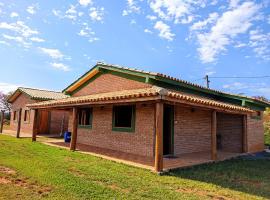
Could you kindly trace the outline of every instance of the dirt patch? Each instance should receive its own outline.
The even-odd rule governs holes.
[[[251,185],[257,187],[255,188],[260,188],[262,186],[262,182],[255,180],[241,179],[236,179],[232,182],[238,183],[237,184],[241,183],[239,184],[247,185]]]
[[[127,193],[131,192],[127,189],[120,188],[120,187],[115,184],[110,185],[106,186],[113,190],[117,190],[123,192],[123,193]]]
[[[220,195],[217,195],[210,192],[206,190],[202,190],[187,188],[180,188],[175,191],[178,192],[188,194],[192,194],[197,195],[202,197],[206,197],[210,198],[214,200],[232,200],[232,198]]]
[[[16,172],[15,171],[11,169],[6,167],[0,166],[0,173],[7,174],[15,174]]]
[[[0,184],[7,184],[11,183],[11,181],[4,177],[0,177]]]
[[[44,186],[39,184],[36,182],[32,182],[27,178],[18,178],[16,174],[16,171],[6,167],[0,166],[0,173],[4,174],[4,176],[2,177],[0,177],[0,184],[10,184],[15,186],[24,188],[25,189],[29,189],[34,192],[42,196],[45,196],[49,194],[52,190],[52,188],[48,186]]]
[[[73,168],[69,168],[68,171],[72,174],[79,177],[84,177],[85,175],[86,174],[77,169],[72,167]]]

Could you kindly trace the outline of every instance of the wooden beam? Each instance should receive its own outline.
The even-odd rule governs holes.
[[[216,160],[217,158],[217,122],[216,111],[214,111],[216,110],[212,111],[211,129],[211,158],[212,160]]]
[[[0,128],[0,133],[4,132],[3,131],[4,119],[4,115],[5,111],[3,110],[1,111],[1,115]]]
[[[247,115],[243,115],[243,127],[242,129],[243,133],[242,137],[243,139],[242,143],[243,147],[243,153],[247,153],[248,151],[247,136]]]
[[[36,141],[36,137],[38,133],[38,129],[39,131],[38,126],[39,128],[38,119],[38,109],[35,109],[34,112],[33,128],[32,137],[32,142]]]
[[[70,150],[76,151],[74,150],[76,150],[77,136],[78,120],[78,108],[74,107],[73,109],[72,120],[72,133],[71,137]]]
[[[21,123],[22,109],[21,107],[18,112],[17,128],[16,138],[19,138],[20,137]]]
[[[163,119],[164,105],[162,102],[158,102],[156,103],[156,107],[155,128],[155,133],[156,131],[155,138],[155,171],[157,172],[161,172],[163,169]]]

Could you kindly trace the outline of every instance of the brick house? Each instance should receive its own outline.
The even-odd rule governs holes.
[[[10,129],[17,132],[18,138],[20,133],[20,132],[27,133],[32,133],[33,131],[34,111],[26,107],[27,104],[35,103],[50,100],[62,99],[68,97],[61,92],[57,92],[44,90],[29,88],[19,87],[10,97],[9,95],[8,101],[11,105]],[[68,112],[64,111],[54,110],[39,110],[39,116],[38,120],[39,126],[39,131],[38,129],[39,134],[58,134],[62,131],[67,130],[68,126],[68,116],[69,118]]]
[[[149,161],[150,165],[157,171],[181,166],[181,160],[186,159],[188,163],[190,158],[203,161],[216,160],[225,155],[232,155],[250,152],[262,151],[264,147],[262,113],[270,103],[243,96],[225,93],[220,91],[210,89],[185,81],[158,73],[147,72],[98,62],[95,66],[62,91],[70,97],[59,99],[39,102],[27,105],[37,115],[40,110],[66,110],[69,114],[69,123],[68,128],[72,133],[71,150],[75,150],[77,145],[87,145],[94,148],[99,148],[98,152],[118,152],[126,154],[125,159],[142,158],[145,162]],[[38,131],[39,122],[35,120],[33,136],[35,142]],[[201,155],[207,156],[203,160]]]

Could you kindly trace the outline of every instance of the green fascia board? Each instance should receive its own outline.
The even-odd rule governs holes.
[[[77,79],[69,85],[64,89],[61,91],[66,94],[66,90],[70,87],[74,85],[74,84],[80,80],[86,75],[90,72],[95,69],[98,69],[98,66],[96,65],[82,75]],[[67,94],[69,94],[68,92]]]

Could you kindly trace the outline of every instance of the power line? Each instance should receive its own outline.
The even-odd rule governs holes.
[[[231,77],[227,76],[221,77],[215,76],[217,77],[214,76],[212,76],[208,78],[210,78],[218,79],[219,78],[223,79],[230,78],[234,79],[232,78],[236,79],[234,78],[242,79],[249,79],[264,78],[270,78],[270,76],[245,76],[247,77],[241,76],[235,76]]]

